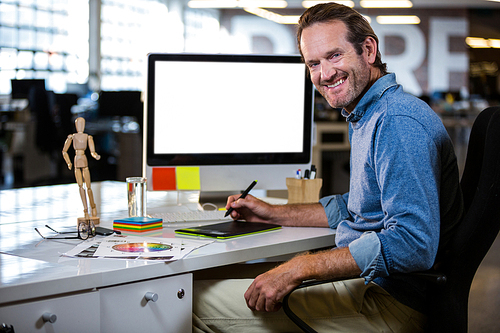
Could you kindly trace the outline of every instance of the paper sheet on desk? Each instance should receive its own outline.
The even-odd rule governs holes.
[[[169,261],[177,260],[181,259],[194,250],[213,242],[214,241],[208,241],[190,240],[174,238],[159,238],[123,235],[113,235],[100,239],[94,239],[80,244],[63,255],[68,257],[79,258],[101,258],[124,259],[133,260],[137,259],[144,260]]]

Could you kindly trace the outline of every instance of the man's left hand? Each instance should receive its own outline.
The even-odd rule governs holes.
[[[271,312],[278,311],[281,307],[281,302],[285,295],[287,294],[300,284],[302,282],[294,277],[294,273],[296,266],[292,265],[291,262],[287,262],[267,272],[256,277],[246,292],[244,296],[248,307],[253,310]]]

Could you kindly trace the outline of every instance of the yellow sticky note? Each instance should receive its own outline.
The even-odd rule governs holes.
[[[176,170],[177,190],[201,190],[200,179],[200,167],[177,167]]]

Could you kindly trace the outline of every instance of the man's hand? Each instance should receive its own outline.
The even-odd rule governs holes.
[[[250,195],[240,199],[240,195],[233,195],[228,197],[228,200],[226,205],[226,209],[229,209],[231,207],[234,209],[230,216],[235,220],[243,220],[251,222],[257,222],[272,223],[273,210],[273,206],[269,204]]]
[[[323,280],[335,278],[343,278],[359,276],[361,272],[350,252],[348,247],[327,250],[312,254],[308,253],[297,256],[285,263],[257,277],[246,291],[244,296],[248,307],[253,310],[270,312],[279,310],[281,307],[281,302],[283,298],[303,281],[312,279]]]
[[[244,296],[248,307],[253,310],[271,312],[278,311],[281,307],[281,302],[285,295],[287,294],[302,282],[295,277],[294,278],[296,266],[288,262],[258,276],[249,287]]]
[[[240,195],[233,195],[228,197],[226,209],[233,208],[231,216],[234,220],[244,220],[250,222],[258,222],[278,224],[284,226],[307,227],[329,227],[327,217],[324,208],[320,203],[302,204],[272,205],[265,202],[248,194],[245,198],[240,198]]]

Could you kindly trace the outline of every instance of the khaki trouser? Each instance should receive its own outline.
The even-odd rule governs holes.
[[[418,312],[398,302],[384,290],[374,283],[365,284],[363,279],[355,279],[320,285],[298,290],[293,293],[289,300],[290,307],[297,315],[319,332],[424,332],[425,316]],[[285,314],[283,310],[269,313],[253,311],[247,308],[243,295],[253,280],[249,279],[228,279],[226,280],[200,280],[194,282],[193,325],[193,332],[229,332],[233,333],[256,332],[302,332]]]

